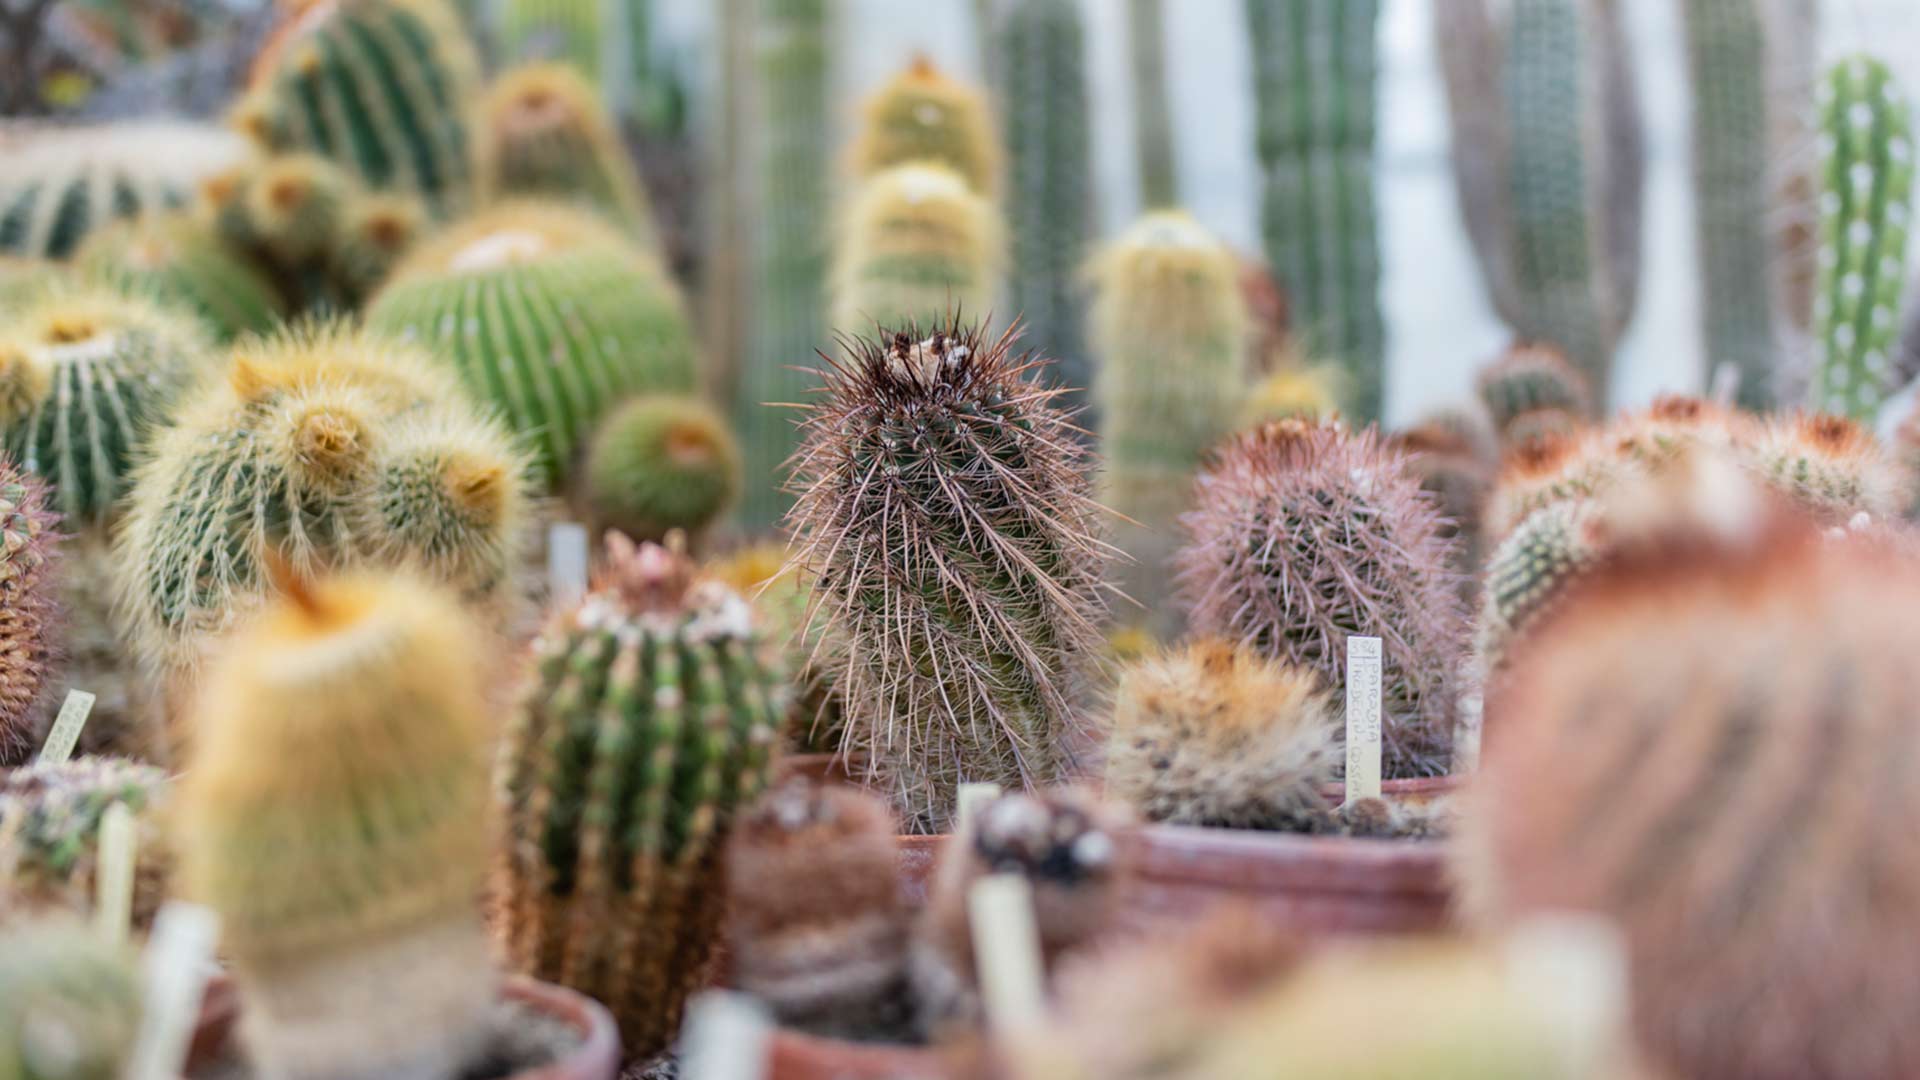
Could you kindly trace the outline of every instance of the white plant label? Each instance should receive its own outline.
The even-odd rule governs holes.
[[[548,538],[548,569],[552,600],[555,607],[567,607],[579,601],[585,594],[588,582],[589,552],[588,532],[584,525],[571,522],[557,522],[550,527]]]
[[[968,911],[983,1000],[990,1027],[1004,1037],[1031,1031],[1044,1024],[1044,984],[1039,938],[1034,916],[1032,888],[1026,878],[1016,874],[997,874],[979,880],[968,894]]]
[[[1368,798],[1378,798],[1381,793],[1382,709],[1382,642],[1379,637],[1349,636],[1347,640],[1345,717],[1346,725],[1345,795],[1347,802]]]
[[[997,784],[985,782],[959,784],[957,791],[957,818],[955,832],[963,831],[970,826],[980,808],[1000,797],[1001,789]]]
[[[215,970],[212,959],[219,932],[219,916],[207,907],[171,900],[158,913],[143,959],[143,984],[146,1007],[125,1075],[128,1080],[173,1080],[181,1076],[209,975]]]
[[[723,991],[708,991],[696,996],[689,1004],[684,1028],[681,1072],[690,1080],[760,1080],[766,1073],[772,1024],[763,1007],[747,995]]]
[[[67,695],[39,755],[38,761],[54,764],[64,763],[70,759],[85,723],[96,701],[96,695],[82,690],[70,690]]]
[[[135,815],[125,803],[117,802],[108,807],[102,816],[97,843],[97,865],[95,877],[95,929],[102,937],[116,945],[124,944],[128,938],[138,849],[138,838]]]

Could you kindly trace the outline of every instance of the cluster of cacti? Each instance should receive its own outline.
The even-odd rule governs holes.
[[[1814,330],[1819,356],[1809,400],[1821,410],[1872,423],[1885,399],[1900,388],[1894,365],[1899,306],[1904,295],[1908,226],[1914,178],[1914,144],[1908,103],[1888,67],[1871,57],[1855,56],[1834,65],[1818,89],[1823,182],[1819,202],[1821,249],[1818,289],[1814,302]]]
[[[925,56],[918,56],[910,66],[873,93],[865,103],[858,137],[850,151],[852,172],[859,178],[870,179],[904,164],[918,163],[939,165],[955,173],[969,190],[989,198],[1000,188],[1001,150],[986,97],[976,89],[942,74]]]
[[[284,303],[271,279],[213,232],[186,213],[150,216],[97,231],[75,252],[75,261],[84,273],[134,292],[148,293],[162,301],[197,314],[222,341],[247,333],[269,331],[281,317]]]
[[[176,795],[174,821],[182,892],[221,916],[221,954],[229,961],[246,1005],[241,1025],[249,1054],[261,1074],[300,1078],[447,1077],[460,1075],[480,1050],[496,985],[477,905],[486,865],[487,753],[493,726],[483,703],[487,646],[456,599],[403,576],[356,577],[311,584],[289,575],[279,583],[285,596],[260,614],[211,670],[194,705],[195,748]]]
[[[19,764],[35,749],[34,735],[53,695],[56,665],[63,655],[63,629],[58,611],[58,579],[53,567],[56,515],[47,506],[43,482],[0,456],[0,765]]]
[[[724,848],[736,813],[764,788],[787,706],[785,681],[757,634],[747,601],[715,581],[697,581],[685,556],[651,544],[639,546],[610,533],[604,578],[577,606],[556,616],[535,648],[534,674],[500,750],[497,779],[505,836],[497,861],[497,930],[513,968],[587,992],[614,1012],[628,1057],[645,1061],[665,1050],[677,1032],[687,996],[701,986],[723,917]]]
[[[475,130],[478,195],[486,203],[514,197],[548,198],[581,204],[615,221],[638,246],[652,251],[657,245],[648,201],[638,173],[610,117],[591,87],[576,69],[564,65],[542,64],[517,68],[498,77],[481,104]]]
[[[13,1080],[119,1080],[133,1049],[144,1009],[134,958],[75,921],[50,920],[24,923],[0,932],[0,1075]]]
[[[1542,434],[1576,432],[1593,410],[1593,397],[1585,376],[1571,366],[1558,349],[1540,342],[1515,342],[1501,356],[1481,370],[1476,378],[1476,392],[1503,444],[1515,445]]]
[[[270,154],[312,155],[331,161],[374,191],[404,192],[421,198],[436,216],[449,216],[471,203],[472,171],[468,115],[478,92],[478,57],[456,13],[442,0],[317,0],[303,4],[283,25],[255,63],[252,84],[234,113],[234,124]]]
[[[933,162],[917,161],[885,169],[861,184],[839,227],[831,276],[832,324],[839,334],[873,340],[884,336],[879,329],[914,323],[930,326],[952,317],[979,318],[992,309],[1003,259],[1004,227],[996,207],[953,169]]]
[[[810,576],[817,617],[825,621],[821,663],[845,704],[845,744],[864,754],[869,773],[914,831],[942,831],[949,825],[960,781],[994,782],[1010,789],[1053,782],[1064,773],[1086,674],[1099,646],[1105,547],[1098,535],[1088,453],[1052,400],[1058,393],[1027,380],[1038,359],[1017,353],[1009,336],[990,338],[968,324],[944,323],[923,330],[913,325],[858,344],[853,357],[823,372],[824,388],[805,418],[805,441],[794,465],[796,564]]]
[[[735,984],[767,1005],[781,1024],[818,1034],[857,1039],[900,1039],[912,1020],[907,997],[907,964],[910,918],[900,889],[894,820],[882,801],[845,786],[822,786],[795,779],[773,790],[738,822],[727,859],[729,887],[734,898],[728,919],[728,948]]]
[[[453,587],[488,614],[502,615],[511,598],[526,496],[525,464],[500,428],[475,416],[451,373],[419,350],[338,328],[297,331],[236,347],[223,376],[206,380],[182,400],[173,423],[152,437],[150,458],[137,469],[124,525],[116,537],[116,573],[126,629],[142,662],[169,677],[191,674],[206,647],[270,593],[265,562],[277,554],[305,572],[361,564],[406,568]]]
[[[114,758],[82,757],[58,763],[41,762],[16,769],[0,777],[0,923],[17,913],[54,909],[79,914],[91,911],[95,899],[99,828],[109,807],[122,804],[135,814],[137,846],[132,914],[135,927],[148,927],[165,893],[171,862],[158,815],[167,798],[168,776],[158,767]]]
[[[1189,504],[1194,474],[1207,451],[1232,430],[1246,381],[1248,316],[1239,284],[1239,261],[1223,243],[1182,212],[1159,212],[1143,218],[1099,255],[1090,270],[1096,290],[1090,336],[1101,363],[1094,384],[1104,459],[1102,501],[1117,514],[1114,545],[1130,557],[1120,576],[1120,589],[1143,608],[1146,622],[1164,636],[1176,629],[1178,613],[1169,602],[1168,562],[1178,542],[1177,517]]]
[[[1353,413],[1363,422],[1380,418],[1384,399],[1384,328],[1379,299],[1381,268],[1373,181],[1379,0],[1247,0],[1245,10],[1252,49],[1257,126],[1256,147],[1262,171],[1262,224],[1266,253],[1288,297],[1294,322],[1312,351],[1338,360]]]
[[[1191,539],[1176,558],[1182,595],[1189,605],[1191,631],[1232,641],[1317,674],[1331,690],[1344,689],[1347,637],[1377,635],[1383,640],[1383,767],[1388,777],[1429,776],[1447,771],[1467,625],[1449,540],[1442,535],[1443,519],[1404,456],[1385,447],[1372,429],[1353,434],[1335,422],[1290,420],[1265,425],[1225,443],[1198,478],[1195,508],[1182,518]]]
[[[0,141],[7,163],[0,181],[0,251],[47,258],[62,258],[73,252],[90,232],[121,219],[188,205],[199,180],[238,160],[243,149],[240,141],[217,129],[172,122],[142,122],[58,130]]]
[[[495,408],[533,448],[546,485],[557,490],[565,485],[580,450],[600,419],[620,401],[633,393],[691,393],[698,385],[695,351],[681,295],[662,267],[589,213],[537,203],[507,203],[480,214],[421,247],[401,265],[367,311],[368,327],[432,348],[455,369],[471,394]]]
[[[635,397],[614,411],[600,425],[587,448],[580,493],[589,518],[597,528],[617,530],[636,540],[662,541],[671,530],[683,530],[696,540],[735,502],[743,481],[739,447],[723,419],[710,406],[695,398],[665,395]]]

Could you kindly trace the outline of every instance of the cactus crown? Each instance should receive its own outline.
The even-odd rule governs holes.
[[[1544,343],[1520,341],[1514,343],[1502,356],[1482,370],[1476,380],[1478,394],[1499,432],[1505,436],[1515,421],[1526,414],[1541,411],[1557,411],[1576,418],[1585,417],[1593,410],[1592,394],[1585,376],[1568,362],[1560,351]]]
[[[860,134],[851,151],[854,174],[867,178],[894,166],[916,161],[934,162],[954,170],[971,190],[990,197],[995,192],[1001,168],[999,142],[985,97],[978,90],[947,77],[923,54],[867,99]]]
[[[544,196],[580,200],[650,235],[652,228],[644,188],[596,91],[576,69],[567,64],[532,64],[503,73],[482,101],[477,136],[478,176],[482,201],[492,201],[503,196]],[[642,246],[654,247],[650,237]]]
[[[1825,414],[1800,413],[1771,419],[1756,437],[1748,453],[1749,464],[1762,479],[1829,524],[1842,524],[1861,512],[1880,522],[1899,519],[1912,500],[1915,477],[1870,431],[1848,418]]]

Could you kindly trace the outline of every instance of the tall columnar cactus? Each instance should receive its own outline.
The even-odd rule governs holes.
[[[1238,282],[1240,266],[1232,251],[1183,212],[1150,213],[1096,258],[1091,275],[1096,286],[1090,337],[1102,361],[1093,387],[1101,418],[1102,448],[1109,464],[1103,478],[1103,501],[1119,515],[1114,540],[1132,561],[1121,571],[1121,590],[1143,607],[1146,622],[1167,637],[1178,627],[1178,615],[1171,605],[1167,563],[1178,544],[1177,516],[1189,505],[1194,474],[1206,452],[1231,430],[1245,394],[1248,315]]]
[[[1179,206],[1179,180],[1171,118],[1171,103],[1166,72],[1165,6],[1162,0],[1128,0],[1126,15],[1129,50],[1129,82],[1134,88],[1133,114],[1142,206],[1150,210]]]
[[[195,753],[179,786],[174,824],[183,892],[222,916],[222,946],[246,1002],[243,1024],[250,1053],[263,1075],[295,1077],[455,1076],[474,1058],[494,996],[494,977],[476,904],[486,867],[487,750],[493,727],[483,701],[485,645],[455,598],[398,575],[345,578],[312,586],[296,578],[213,668],[195,703]]]
[[[1294,320],[1315,351],[1337,358],[1344,370],[1353,413],[1363,421],[1379,419],[1384,397],[1384,325],[1379,302],[1380,260],[1373,177],[1379,0],[1245,0],[1255,71],[1258,154],[1263,174],[1262,219],[1266,253],[1289,297]]]
[[[1920,853],[1904,841],[1917,794],[1895,763],[1919,748],[1906,704],[1919,689],[1909,600],[1920,601],[1920,581],[1909,556],[1864,536],[1830,541],[1795,518],[1747,526],[1724,541],[1682,534],[1597,570],[1540,631],[1487,702],[1487,748],[1459,851],[1472,923],[1504,926],[1532,911],[1593,910],[1625,932],[1634,1034],[1661,1074],[1712,1079],[1910,1075],[1920,1068],[1920,1042],[1906,1006],[1920,990],[1920,911],[1906,900],[1920,885]]]
[[[1177,557],[1181,590],[1191,606],[1191,630],[1245,644],[1259,652],[1316,673],[1336,692],[1344,687],[1348,635],[1377,635],[1383,640],[1383,768],[1389,777],[1423,776],[1446,772],[1455,718],[1459,663],[1464,654],[1466,621],[1440,513],[1402,455],[1384,448],[1373,430],[1351,433],[1334,423],[1295,420],[1271,423],[1228,442],[1198,479],[1196,508],[1182,519],[1192,539]]]
[[[894,821],[883,801],[845,786],[823,786],[796,779],[776,788],[741,820],[728,853],[728,878],[732,899],[727,929],[735,983],[764,1002],[783,1025],[834,1037],[900,1041],[906,1036],[908,913],[900,888]]]
[[[23,923],[0,933],[0,1075],[15,1080],[118,1080],[123,1074],[141,1023],[142,997],[133,957],[77,922],[65,920]]]
[[[0,765],[20,764],[36,749],[32,738],[52,696],[56,663],[62,654],[62,629],[57,600],[57,577],[52,566],[57,515],[48,508],[44,483],[5,458],[0,456]]]
[[[1493,422],[1496,433],[1509,445],[1523,441],[1515,435],[1527,430],[1539,431],[1538,413],[1559,413],[1567,420],[1569,429],[1593,412],[1593,394],[1585,377],[1569,364],[1560,350],[1542,343],[1516,342],[1500,357],[1480,371],[1476,379],[1476,392]]]
[[[553,63],[519,67],[500,76],[482,102],[476,124],[477,176],[480,199],[489,203],[507,197],[549,198],[581,203],[619,223],[637,245],[650,250],[657,247],[650,207],[641,180],[611,119],[587,81],[573,68]]]
[[[832,324],[841,334],[872,339],[880,328],[910,324],[933,325],[957,312],[968,318],[984,315],[993,306],[1003,259],[1003,224],[995,206],[969,187],[958,173],[935,164],[911,163],[883,171],[862,184],[839,229],[832,278]]]
[[[597,84],[602,75],[603,35],[608,31],[602,22],[603,0],[506,0],[499,10],[498,27],[502,53],[507,61],[545,61],[566,64]],[[645,6],[648,0],[627,0],[621,6]]]
[[[1917,490],[1916,478],[1905,464],[1869,430],[1844,418],[1821,414],[1798,414],[1771,419],[1745,450],[1746,464],[1767,484],[1791,498],[1805,510],[1830,525],[1845,524],[1861,513],[1882,524],[1901,519]]]
[[[594,426],[620,399],[637,392],[693,392],[698,380],[690,326],[678,290],[655,260],[629,245],[590,214],[534,203],[509,203],[482,214],[433,241],[408,258],[368,309],[368,326],[433,348],[452,364],[470,392],[502,413],[512,428],[533,444],[544,480],[552,488],[562,487]]]
[[[61,910],[81,915],[91,910],[95,898],[99,827],[107,809],[124,804],[135,816],[138,845],[132,916],[135,927],[149,926],[164,895],[171,861],[159,817],[167,801],[168,777],[159,767],[112,758],[82,757],[59,763],[34,763],[0,776],[0,882],[0,923],[16,911]]]
[[[1763,0],[1691,0],[1681,5],[1686,29],[1689,78],[1693,94],[1692,163],[1703,298],[1702,313],[1710,367],[1731,362],[1740,374],[1738,403],[1757,411],[1771,407],[1777,398],[1773,291],[1777,282],[1770,222],[1774,214],[1770,110],[1778,106],[1769,83],[1768,38]]]
[[[1914,174],[1914,146],[1908,101],[1884,63],[1859,55],[1831,68],[1818,91],[1823,182],[1819,203],[1821,247],[1819,284],[1814,304],[1815,333],[1820,355],[1810,398],[1816,408],[1871,424],[1887,396],[1899,389],[1895,368],[1895,342],[1899,327],[1898,312],[1905,284],[1906,251]]]
[[[305,572],[365,564],[409,569],[457,589],[487,615],[504,615],[514,593],[515,550],[525,515],[525,464],[498,426],[478,420],[453,377],[426,353],[341,329],[299,331],[236,348],[224,378],[208,380],[182,400],[173,424],[154,435],[149,459],[135,473],[134,492],[116,542],[116,582],[133,647],[148,669],[171,677],[191,674],[208,642],[260,605],[271,589],[264,562],[275,551]]]
[[[831,31],[828,0],[758,0],[754,45],[753,109],[762,120],[749,128],[749,153],[757,208],[756,231],[749,244],[752,260],[750,326],[734,404],[735,427],[743,440],[747,484],[740,512],[745,526],[758,531],[772,528],[791,503],[784,493],[761,478],[778,474],[800,438],[790,419],[772,405],[799,402],[810,381],[801,368],[827,340],[824,324],[828,303],[829,237],[824,223],[829,219]]]
[[[535,648],[535,677],[521,701],[500,752],[496,785],[506,827],[498,859],[499,932],[513,968],[584,991],[613,1010],[627,1055],[643,1062],[665,1050],[676,1034],[687,995],[699,988],[722,921],[723,852],[736,811],[761,793],[779,737],[787,691],[777,666],[769,662],[744,599],[716,582],[696,582],[685,556],[609,533],[605,577],[576,607],[557,616]]]
[[[865,180],[910,162],[931,162],[955,172],[973,192],[990,197],[1000,188],[1001,151],[987,99],[978,89],[952,79],[938,70],[925,56],[920,56],[906,69],[872,94],[865,103],[859,134],[850,151],[853,174]]]
[[[117,220],[188,205],[198,180],[236,162],[245,150],[242,141],[219,129],[173,122],[140,122],[88,128],[60,129],[0,141],[7,163],[0,181],[0,252],[60,259],[70,254],[91,231]]]
[[[821,663],[844,702],[846,746],[865,755],[872,782],[889,795],[911,829],[934,833],[950,826],[960,781],[995,782],[1008,789],[1053,783],[1065,772],[1085,675],[1099,645],[1105,546],[1098,537],[1088,455],[1050,391],[1027,380],[1035,364],[1008,337],[990,338],[966,324],[942,324],[925,331],[911,325],[879,342],[861,341],[850,359],[823,372],[824,390],[806,416],[806,440],[794,463],[796,562],[813,580],[815,612],[827,628]]]
[[[697,540],[733,503],[743,483],[738,446],[723,420],[706,403],[694,398],[661,395],[633,398],[609,416],[594,435],[584,464],[583,501],[596,527],[616,529],[634,539],[662,541],[671,530],[683,530]]]
[[[303,152],[321,155],[349,170],[370,187],[418,194],[440,216],[456,213],[472,200],[468,114],[478,94],[478,58],[458,15],[441,0],[310,0],[285,24],[256,62],[252,84],[235,113],[235,124],[271,153]]]
[[[1074,282],[1075,272],[1088,251],[1094,208],[1084,31],[1079,6],[1074,0],[1025,0],[1005,7],[992,31],[999,97],[1008,155],[1005,195],[1011,244],[1007,297],[1009,314],[1019,316],[1026,329],[1025,340],[1057,360],[1053,378],[1079,392],[1092,384],[1094,369],[1081,340],[1082,313]],[[1067,400],[1078,405],[1078,393]]]
[[[91,234],[74,256],[82,272],[135,291],[148,292],[165,302],[196,313],[222,341],[248,333],[270,331],[282,315],[282,302],[272,283],[245,259],[223,245],[217,236],[185,214],[164,214],[110,227]]]

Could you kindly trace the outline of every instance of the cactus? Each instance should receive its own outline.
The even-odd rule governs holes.
[[[237,111],[234,123],[271,154],[308,153],[326,157],[373,189],[403,191],[420,197],[437,216],[450,217],[470,203],[472,183],[467,115],[478,94],[478,57],[455,12],[441,0],[329,0],[307,4],[270,42],[256,62],[252,84]]]
[[[1227,639],[1315,673],[1337,693],[1345,686],[1346,639],[1350,635],[1379,635],[1384,648],[1382,716],[1383,770],[1390,777],[1427,776],[1446,772],[1455,717],[1458,663],[1464,655],[1466,620],[1442,517],[1404,457],[1383,447],[1372,429],[1354,434],[1332,422],[1278,421],[1231,439],[1199,477],[1195,509],[1182,518],[1191,540],[1176,557],[1181,594],[1190,606],[1192,632]]]
[[[1569,428],[1593,411],[1592,393],[1584,376],[1576,370],[1559,350],[1548,344],[1521,341],[1513,343],[1502,356],[1482,369],[1476,379],[1476,392],[1492,421],[1503,443],[1513,446],[1541,430],[1539,422],[1522,424],[1536,413],[1549,412],[1563,414]],[[1523,432],[1514,431],[1517,425],[1531,429]]]
[[[477,123],[477,179],[480,198],[487,203],[513,197],[551,198],[578,202],[619,223],[644,250],[658,247],[646,194],[612,120],[585,79],[575,69],[554,63],[519,67],[500,76],[482,102]]]
[[[500,410],[512,428],[533,443],[541,473],[550,488],[563,486],[576,456],[599,419],[621,399],[636,392],[690,392],[696,389],[697,373],[691,332],[681,297],[663,269],[588,214],[534,203],[509,204],[492,209],[449,231],[411,255],[369,307],[367,325],[437,349],[454,366],[472,394]]]
[[[535,647],[535,680],[522,699],[500,753],[496,779],[507,835],[498,859],[499,932],[513,968],[583,991],[614,1012],[628,1056],[642,1062],[665,1050],[678,1029],[686,997],[700,987],[722,920],[723,853],[735,813],[764,788],[787,702],[783,678],[765,655],[743,598],[715,582],[693,582],[691,564],[680,554],[609,533],[606,577],[574,609],[559,614]]]
[[[1819,207],[1822,244],[1814,318],[1820,356],[1810,397],[1815,408],[1871,424],[1887,396],[1899,389],[1894,365],[1899,306],[1905,284],[1906,251],[1914,172],[1914,148],[1908,102],[1885,64],[1860,55],[1835,64],[1819,87],[1823,185]]]
[[[500,41],[503,54],[510,62],[542,61],[565,65],[578,71],[591,83],[597,83],[602,77],[602,36],[607,30],[602,24],[602,3],[598,0],[506,0],[498,15]],[[640,6],[645,0],[631,0],[633,5]]]
[[[167,798],[168,777],[157,767],[114,758],[82,757],[55,764],[42,762],[18,768],[0,778],[0,923],[10,911],[62,910],[78,914],[90,911],[95,899],[99,824],[112,805],[124,805],[135,814],[138,841],[132,916],[134,927],[148,928],[165,894],[171,861],[159,817]]]
[[[119,1080],[129,1057],[142,1019],[142,994],[132,957],[81,925],[63,920],[28,923],[0,932],[0,1075],[13,1080]]]
[[[929,326],[955,313],[978,316],[991,308],[1002,263],[1003,225],[993,204],[967,187],[961,175],[939,165],[911,163],[879,173],[862,185],[840,227],[832,276],[832,323],[841,333],[875,337],[875,328],[916,323]]]
[[[21,303],[37,296],[53,282],[61,280],[66,276],[66,267],[44,259],[24,258],[0,254],[0,315],[5,315]]]
[[[1239,285],[1239,261],[1226,246],[1182,212],[1150,213],[1098,256],[1090,271],[1097,288],[1090,336],[1102,362],[1094,390],[1102,420],[1102,447],[1109,464],[1103,482],[1104,501],[1119,517],[1114,543],[1132,559],[1121,575],[1121,590],[1145,608],[1147,622],[1166,637],[1177,627],[1177,613],[1168,601],[1167,564],[1177,544],[1177,517],[1188,504],[1195,472],[1207,450],[1228,433],[1246,390],[1248,314]]]
[[[782,1025],[832,1037],[902,1041],[906,1020],[908,914],[899,886],[894,822],[883,801],[851,789],[793,780],[775,789],[740,820],[728,854],[728,881],[732,896],[727,930],[735,984],[767,1005]]]
[[[1594,566],[1603,550],[1604,538],[1600,533],[1602,516],[1596,504],[1581,498],[1545,504],[1524,518],[1491,555],[1486,566],[1483,613],[1477,629],[1476,648],[1483,667],[1488,672],[1498,671],[1505,663],[1509,646],[1547,611],[1572,579]]]
[[[1770,420],[1748,450],[1748,465],[1769,485],[1784,493],[1827,524],[1843,524],[1862,513],[1877,521],[1890,522],[1900,519],[1915,496],[1915,479],[1907,467],[1868,430],[1844,418],[1820,414],[1798,414]]]
[[[1905,1009],[1918,985],[1905,951],[1915,939],[1915,909],[1902,899],[1920,864],[1902,839],[1914,791],[1894,762],[1915,748],[1906,705],[1914,685],[1908,600],[1920,600],[1911,556],[1863,535],[1832,542],[1802,518],[1759,516],[1716,538],[1685,531],[1597,567],[1541,628],[1487,701],[1488,747],[1464,826],[1459,868],[1473,925],[1505,925],[1533,910],[1589,910],[1613,920],[1625,934],[1636,1040],[1665,1075],[1760,1080],[1791,1077],[1902,1076],[1920,1070],[1920,1045]]]
[[[236,348],[224,377],[206,381],[182,401],[173,424],[154,435],[149,459],[135,472],[133,496],[116,540],[117,588],[133,648],[150,671],[173,678],[192,674],[207,644],[260,604],[270,590],[262,561],[275,550],[304,572],[363,564],[408,568],[457,589],[487,615],[503,617],[514,591],[515,549],[525,518],[525,464],[497,426],[477,420],[452,376],[425,353],[338,328],[298,331]]]
[[[76,253],[75,262],[85,274],[135,293],[149,293],[166,303],[195,313],[222,342],[244,334],[269,331],[281,317],[281,301],[269,280],[185,214],[165,214],[109,227],[91,234]]]
[[[1267,659],[1218,639],[1199,639],[1181,648],[1131,664],[1120,673],[1106,746],[1106,792],[1156,822],[1198,826],[1307,832],[1320,824],[1328,807],[1320,788],[1333,780],[1341,759],[1338,716],[1319,678],[1311,672]]]
[[[1133,114],[1142,205],[1149,210],[1170,208],[1179,204],[1179,181],[1171,119],[1171,104],[1166,72],[1167,66],[1164,41],[1165,13],[1162,0],[1129,0],[1126,11],[1130,82],[1135,88]]]
[[[195,705],[195,752],[176,794],[175,840],[183,891],[221,914],[223,947],[247,1005],[243,1023],[250,1053],[263,1075],[302,1077],[454,1076],[476,1053],[496,991],[477,906],[486,864],[487,751],[492,729],[483,697],[486,646],[455,599],[404,575],[343,578],[315,585],[285,575],[280,599],[263,611],[209,672]]]
[[[1692,163],[1703,298],[1702,315],[1710,367],[1731,362],[1740,374],[1738,404],[1753,411],[1772,407],[1776,399],[1773,297],[1775,270],[1768,220],[1773,214],[1770,183],[1770,97],[1766,19],[1761,0],[1691,0],[1681,5],[1685,23],[1689,80],[1693,94]]]
[[[1037,360],[1014,352],[1012,337],[985,338],[978,328],[953,322],[924,333],[912,325],[879,343],[861,341],[853,358],[822,373],[825,387],[805,419],[806,440],[795,461],[794,562],[813,583],[815,611],[826,627],[820,663],[844,702],[846,746],[866,755],[869,781],[881,787],[913,831],[938,832],[949,826],[959,781],[994,782],[1009,790],[1059,780],[1086,674],[1099,646],[1104,545],[1097,536],[1088,451],[1075,439],[1069,418],[1049,404],[1058,393],[1026,381]]]
[[[1390,448],[1406,455],[1422,489],[1432,496],[1443,517],[1442,535],[1453,542],[1454,565],[1460,576],[1462,596],[1471,603],[1478,590],[1478,575],[1484,564],[1486,539],[1482,513],[1493,486],[1495,456],[1489,431],[1477,412],[1451,410],[1438,413],[1409,429],[1395,433],[1389,441]]]
[[[0,456],[0,766],[20,764],[34,747],[33,736],[52,698],[56,665],[63,654],[63,628],[56,595],[58,577],[53,563],[56,515],[47,507],[45,487],[39,479]]]
[[[1089,246],[1092,225],[1091,130],[1087,99],[1084,30],[1075,0],[1026,0],[1006,7],[993,29],[993,49],[999,69],[998,88],[1009,159],[1006,196],[1011,244],[1007,306],[1026,326],[1025,340],[1057,360],[1054,379],[1079,391],[1093,383],[1093,367],[1081,340],[1082,315],[1073,277]],[[1078,393],[1066,402],[1079,405]]]
[[[793,745],[804,752],[832,752],[839,749],[844,720],[841,702],[825,670],[815,662],[823,627],[808,620],[812,589],[787,562],[788,549],[782,544],[760,544],[739,550],[709,565],[706,570],[717,579],[755,601],[755,609],[765,627],[764,635],[769,644],[781,647],[785,656],[784,666],[795,689],[787,729]]]
[[[130,471],[148,436],[186,385],[208,364],[209,346],[198,323],[170,313],[154,303],[107,288],[55,289],[17,309],[0,336],[0,449],[27,470],[45,478],[52,487],[52,503],[69,529],[103,526],[128,488]]]
[[[749,244],[753,260],[747,349],[734,402],[734,424],[743,441],[747,485],[741,508],[742,525],[756,531],[770,529],[791,505],[783,491],[759,478],[778,474],[798,443],[798,432],[784,417],[768,411],[769,404],[798,402],[810,383],[801,363],[825,342],[824,322],[827,308],[829,184],[831,38],[827,0],[760,0],[754,54],[758,77],[753,81],[754,107],[764,122],[750,126],[758,233]]]
[[[1314,352],[1337,358],[1347,384],[1354,414],[1365,422],[1380,418],[1384,399],[1384,324],[1379,306],[1380,260],[1373,181],[1378,0],[1247,0],[1245,10],[1255,67],[1257,150],[1262,172],[1262,223],[1266,253],[1290,299],[1292,313]]]
[[[731,506],[743,485],[739,448],[721,417],[698,399],[668,396],[633,398],[612,413],[594,434],[584,466],[583,495],[590,517],[600,529],[615,529],[634,539],[660,541],[673,529],[683,530],[697,538]]]
[[[1331,417],[1338,412],[1340,375],[1329,366],[1289,366],[1273,372],[1240,393],[1243,403],[1238,410],[1235,428],[1246,428],[1281,419]]]
[[[0,182],[0,252],[57,259],[70,255],[91,231],[117,220],[187,205],[200,178],[234,163],[243,151],[240,141],[214,128],[174,122],[140,122],[87,128],[56,129],[3,144],[8,163]]]
[[[868,181],[893,168],[915,162],[936,164],[952,171],[976,194],[991,198],[998,189],[1001,167],[999,142],[986,99],[977,89],[948,78],[923,55],[915,58],[911,65],[872,94],[865,103],[858,136],[850,151],[853,175]]]

